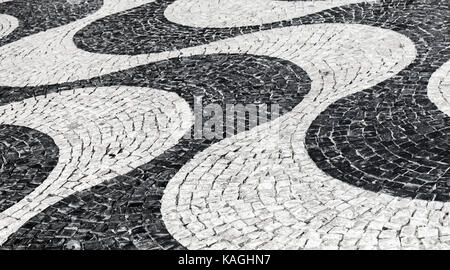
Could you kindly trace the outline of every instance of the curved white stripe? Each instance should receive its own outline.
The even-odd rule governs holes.
[[[19,26],[19,22],[18,19],[12,16],[4,14],[0,14],[0,38],[2,38],[8,35],[12,32]]]
[[[90,53],[77,48],[73,41],[73,37],[77,32],[93,22],[106,16],[130,9],[148,3],[155,1],[153,0],[104,0],[103,6],[96,12],[86,17],[66,25],[35,34],[24,38],[0,48],[0,85],[5,86],[24,86],[41,85],[66,82],[89,78],[140,65],[142,61],[147,59],[147,55],[135,57]]]
[[[322,24],[272,30],[239,37],[224,44],[216,44],[227,52],[243,52],[272,56],[289,60],[303,68],[313,81],[311,91],[293,111],[272,122],[218,143],[199,154],[179,171],[177,175],[169,182],[162,200],[162,213],[167,229],[181,244],[191,249],[207,248],[218,249],[260,249],[337,248],[338,244],[351,247],[372,248],[386,248],[390,245],[396,245],[397,235],[411,233],[405,241],[418,240],[413,226],[424,224],[418,213],[444,214],[445,211],[435,211],[435,207],[443,207],[438,203],[401,199],[360,189],[335,179],[322,172],[309,157],[304,144],[305,134],[312,121],[332,103],[345,96],[366,89],[395,75],[414,60],[416,52],[413,42],[404,36],[389,30],[359,25]],[[383,239],[382,227],[394,230],[394,238]],[[427,228],[438,224],[430,218]],[[406,219],[411,227],[404,227]]]
[[[450,60],[437,70],[432,76],[429,81],[428,90],[428,96],[432,102],[436,104],[439,109],[440,110],[450,116]]]
[[[29,99],[0,107],[0,123],[24,126],[32,128],[51,136],[60,150],[59,162],[47,179],[29,195],[13,206],[0,214],[0,243],[4,242],[6,238],[32,217],[44,209],[75,192],[89,188],[117,176],[125,174],[139,166],[149,162],[177,143],[190,127],[192,123],[192,115],[189,105],[176,94],[148,88],[118,86],[112,87],[78,89]]]
[[[195,27],[213,27],[220,28],[257,25],[292,19],[335,7],[351,4],[365,2],[372,2],[376,0],[327,0],[297,1],[251,0],[179,0],[168,6],[164,14],[167,19],[178,24]]]

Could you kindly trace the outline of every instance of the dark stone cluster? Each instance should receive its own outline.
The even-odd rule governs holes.
[[[47,135],[33,129],[26,127],[10,125],[0,125],[0,212],[4,211],[22,199],[29,194],[45,180],[56,165],[58,161],[59,150],[52,138]]]

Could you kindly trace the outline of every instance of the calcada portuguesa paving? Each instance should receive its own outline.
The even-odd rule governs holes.
[[[450,249],[450,2],[445,0],[137,0],[0,0],[0,245],[2,249],[301,249]]]

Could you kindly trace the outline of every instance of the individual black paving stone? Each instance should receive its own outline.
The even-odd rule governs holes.
[[[74,240],[79,242],[83,249],[179,249],[183,248],[167,231],[161,218],[160,203],[165,187],[171,178],[196,154],[220,140],[192,139],[181,139],[179,143],[152,161],[137,168],[129,173],[98,185],[88,190],[76,193],[51,206],[33,218],[3,244],[3,248],[28,248],[39,245],[43,248],[70,248],[69,241]],[[194,96],[203,96],[203,105],[218,104],[225,110],[226,104],[279,104],[282,114],[290,111],[300,102],[310,89],[310,79],[304,71],[291,62],[269,57],[239,54],[215,54],[217,55],[196,56],[165,60],[88,80],[58,85],[17,89],[9,88],[0,89],[0,100],[4,103],[20,100],[30,96],[82,87],[124,85],[155,88],[175,92],[189,103],[193,109]],[[64,229],[73,228],[74,223],[78,224],[76,233],[68,238]],[[46,236],[50,227],[55,228],[51,238]],[[53,242],[58,237],[67,241]],[[35,235],[31,240],[25,235]],[[88,231],[89,237],[85,238]]]
[[[82,18],[98,10],[103,4],[103,0],[75,0],[71,1],[65,0],[15,0],[0,4],[0,14],[6,14],[14,17],[19,20],[19,27],[7,36],[0,39],[0,46],[19,40],[21,38],[56,27],[64,25]]]
[[[46,179],[58,162],[59,150],[52,138],[38,131],[25,127],[10,125],[0,125],[0,212],[4,211],[28,195]]]

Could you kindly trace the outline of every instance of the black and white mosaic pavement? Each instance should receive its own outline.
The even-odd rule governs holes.
[[[17,28],[15,28],[13,32],[3,38],[0,34],[0,45],[4,45],[8,43],[16,41],[24,37],[72,22],[82,18],[98,10],[103,4],[102,0],[73,0],[69,1],[63,0],[17,0],[13,1],[7,1],[4,3],[0,3],[0,14],[12,16],[14,20],[18,20]]]
[[[449,41],[450,3],[445,0],[326,0],[320,1],[111,0],[7,1],[0,1],[0,242],[2,249],[441,249],[450,248],[450,146]],[[219,131],[226,137],[193,137],[198,126],[207,124],[208,117],[198,120],[196,105],[207,107],[211,103],[224,110],[230,105],[255,104],[269,115],[268,121],[231,134]],[[262,105],[279,105],[280,113],[272,113]]]
[[[33,239],[23,238],[20,230],[11,246],[18,248],[43,244],[49,248],[64,248],[68,241],[76,239],[87,248],[167,247],[173,247],[174,241],[165,241],[170,238],[162,223],[159,206],[165,185],[176,172],[194,155],[218,140],[212,139],[182,139],[174,146],[151,162],[139,167],[127,174],[113,179],[88,190],[73,195],[48,209],[42,217],[38,214],[37,219],[52,217],[49,221],[39,221],[37,227],[33,226],[31,234],[40,235]],[[123,85],[162,89],[175,92],[190,104],[193,110],[195,97],[202,97],[203,104],[235,104],[239,101],[245,104],[280,104],[282,111],[288,112],[300,102],[309,89],[309,79],[303,70],[289,62],[267,57],[227,54],[172,59],[93,79],[89,81],[80,81],[65,85],[54,86],[52,90],[40,88],[20,88],[22,93],[48,93],[52,91],[69,91],[74,88],[108,86],[119,84]],[[53,231],[54,227],[71,227],[75,222],[81,230],[73,230],[68,239],[61,239],[55,242],[55,237],[59,232]],[[67,215],[62,220],[52,218],[56,216],[62,218],[61,208],[67,209]],[[116,239],[117,231],[121,231],[121,239]],[[118,201],[109,199],[117,196]],[[87,232],[82,228],[91,228]],[[34,224],[34,219],[27,224]],[[14,90],[14,98],[18,97]],[[154,243],[155,238],[160,241]],[[49,239],[48,234],[53,234]]]

